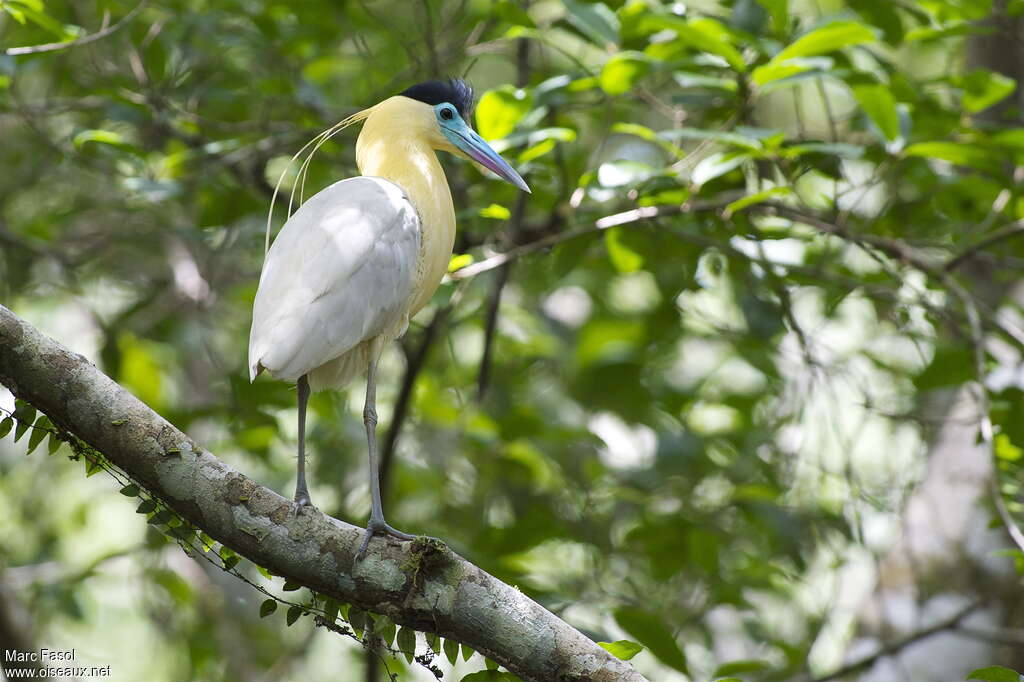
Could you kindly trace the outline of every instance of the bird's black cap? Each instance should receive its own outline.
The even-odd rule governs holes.
[[[472,87],[464,80],[460,78],[451,78],[447,80],[428,81],[414,85],[399,94],[431,105],[435,105],[447,102],[455,106],[461,116],[465,121],[469,122],[473,106],[474,94]]]

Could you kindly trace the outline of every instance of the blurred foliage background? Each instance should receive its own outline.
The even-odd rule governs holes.
[[[294,389],[265,377],[248,383],[245,349],[272,187],[293,153],[325,127],[422,79],[465,75],[480,92],[475,125],[527,177],[529,197],[457,160],[444,158],[460,220],[453,275],[384,359],[380,387],[388,519],[398,527],[444,538],[460,553],[600,640],[632,639],[647,647],[632,661],[650,680],[958,680],[985,663],[1024,667],[1024,618],[1018,573],[1024,556],[1005,533],[1021,510],[1024,227],[1021,15],[1020,0],[693,0],[499,0],[252,1],[1,0],[0,25],[0,301],[76,350],[232,465],[286,495],[294,486]],[[258,613],[261,594],[180,550],[145,523],[111,480],[7,438],[0,447],[0,637],[7,646],[69,648],[123,680],[387,679],[381,662],[348,639]],[[325,512],[362,525],[369,510],[360,387],[311,400],[312,497]],[[326,144],[309,171],[312,190],[356,173],[353,128]],[[386,657],[387,669],[403,680],[434,679],[424,668]],[[478,656],[445,671],[452,680],[484,668]]]

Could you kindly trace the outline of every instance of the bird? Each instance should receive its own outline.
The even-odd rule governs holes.
[[[348,125],[362,123],[355,152],[359,176],[337,181],[309,198],[290,216],[267,251],[254,301],[248,355],[251,382],[264,370],[277,379],[296,383],[298,420],[297,477],[293,503],[296,514],[311,504],[305,469],[305,426],[309,392],[343,388],[362,372],[367,373],[363,414],[369,462],[371,513],[357,556],[363,556],[372,537],[382,535],[409,541],[416,536],[395,529],[386,522],[381,503],[376,436],[376,390],[378,361],[387,343],[403,336],[412,317],[427,304],[447,271],[454,245],[456,218],[450,188],[436,152],[445,151],[477,163],[526,193],[531,192],[526,182],[468,123],[474,103],[473,88],[462,78],[420,82],[348,118],[319,135],[300,172],[301,181],[311,156],[327,138]]]

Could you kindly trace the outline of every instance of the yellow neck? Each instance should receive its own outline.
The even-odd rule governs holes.
[[[421,251],[413,297],[409,312],[410,318],[428,302],[447,271],[454,243],[455,231],[455,213],[450,191],[444,172],[431,145],[425,137],[410,132],[407,122],[403,125],[402,118],[393,114],[379,104],[366,119],[356,144],[356,161],[361,175],[380,177],[391,181],[403,189],[419,215],[421,223]]]

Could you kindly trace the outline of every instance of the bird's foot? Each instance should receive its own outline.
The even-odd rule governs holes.
[[[407,541],[414,540],[417,536],[402,532],[394,528],[385,522],[383,518],[375,518],[371,517],[366,529],[360,548],[357,554],[357,559],[363,557],[365,553],[371,538],[376,535],[384,535],[393,537],[397,539]]]
[[[298,516],[304,507],[313,507],[309,496],[308,491],[296,491],[296,492],[293,502],[293,512],[295,516]]]

